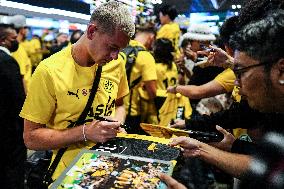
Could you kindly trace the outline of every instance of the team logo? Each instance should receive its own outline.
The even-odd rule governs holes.
[[[76,92],[77,93],[70,91],[69,90],[67,95],[72,96],[76,96],[79,100],[79,94],[78,96],[79,90],[78,88]]]
[[[111,92],[114,88],[114,85],[112,81],[108,80],[107,79],[104,83],[104,88],[106,92],[111,93]]]

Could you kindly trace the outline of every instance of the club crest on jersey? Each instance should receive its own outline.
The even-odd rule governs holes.
[[[88,90],[86,89],[82,89],[82,94],[83,96],[87,96],[88,92]]]
[[[114,88],[114,86],[113,82],[109,80],[105,80],[104,84],[104,88],[106,92],[111,93],[111,92]]]

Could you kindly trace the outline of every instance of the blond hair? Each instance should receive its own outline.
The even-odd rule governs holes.
[[[97,22],[102,28],[104,32],[112,34],[115,30],[116,29],[118,29],[122,31],[127,34],[130,38],[134,35],[135,31],[135,26],[131,15],[126,6],[121,3],[115,1],[111,1],[102,5],[96,9],[95,10],[91,16],[90,22]]]

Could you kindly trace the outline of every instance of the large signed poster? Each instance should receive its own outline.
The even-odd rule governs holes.
[[[51,187],[51,188],[64,189],[100,189],[98,188],[105,189],[127,188],[140,189],[163,189],[167,187],[160,180],[157,175],[162,172],[171,175],[172,173],[173,166],[171,162],[133,156],[128,156],[124,155],[93,151],[94,150],[83,150],[75,159],[71,165],[67,168]]]

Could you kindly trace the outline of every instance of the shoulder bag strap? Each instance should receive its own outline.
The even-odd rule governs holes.
[[[100,79],[101,78],[102,66],[99,66],[97,69],[95,78],[93,84],[91,92],[84,110],[83,111],[76,122],[74,123],[76,124],[71,124],[66,128],[71,128],[84,122],[84,121],[87,116],[89,110],[92,104],[98,88]],[[65,147],[59,149],[54,160],[45,174],[43,182],[48,186],[49,185],[53,182],[52,177],[52,176],[58,165],[63,155],[67,149],[69,147]]]

